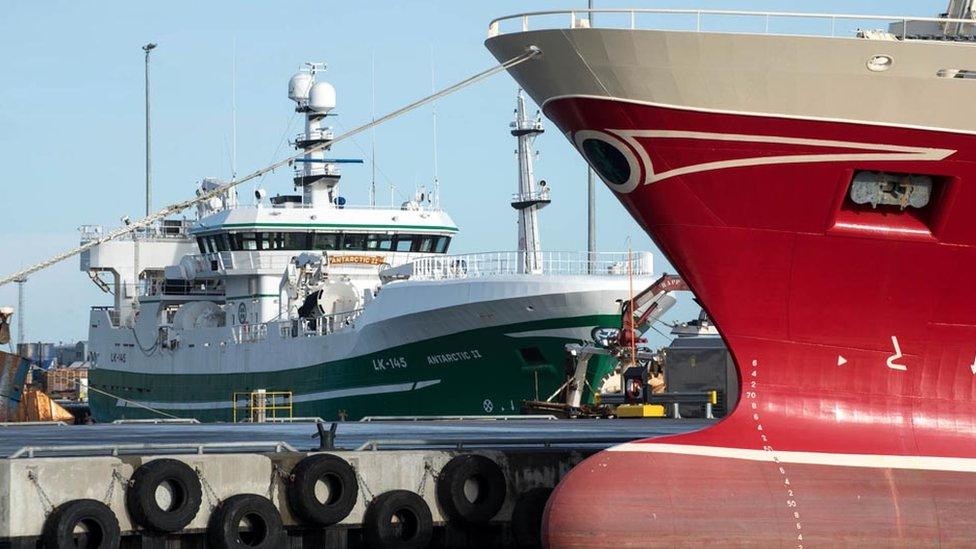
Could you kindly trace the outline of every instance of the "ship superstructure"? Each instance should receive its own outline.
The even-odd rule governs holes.
[[[509,71],[591,165],[679,271],[721,333],[737,364],[742,398],[729,418],[696,433],[626,444],[589,458],[562,481],[549,503],[544,530],[550,547],[749,546],[759,547],[854,546],[967,546],[976,543],[976,517],[962,511],[976,489],[976,294],[969,283],[976,275],[976,187],[971,180],[976,156],[976,107],[972,100],[976,60],[971,2],[952,2],[948,16],[930,18],[652,9],[599,9],[602,28],[595,28],[587,10],[523,14],[492,22],[486,46],[501,60],[532,47],[542,55]]]
[[[260,393],[274,407],[286,401],[291,415],[354,419],[366,415],[517,414],[522,401],[552,392],[564,382],[563,345],[587,339],[592,328],[619,317],[619,301],[628,295],[628,255],[539,251],[537,230],[529,269],[525,251],[447,255],[459,228],[424,188],[397,207],[353,207],[339,193],[340,163],[356,161],[331,157],[331,132],[325,123],[335,105],[335,89],[317,77],[325,66],[311,63],[289,81],[289,96],[306,119],[306,129],[293,143],[300,151],[293,180],[297,194],[269,196],[262,188],[255,191],[255,204],[243,204],[232,190],[198,204],[198,220],[181,222],[171,235],[146,238],[153,231],[98,246],[82,255],[82,268],[94,277],[110,271],[113,280],[95,279],[116,295],[115,307],[95,307],[91,313],[90,344],[94,365],[90,380],[92,414],[98,421],[167,415],[213,421],[241,419],[234,411]],[[643,252],[632,261],[637,284],[650,279],[651,255]],[[611,364],[594,360],[589,377],[596,384]],[[200,195],[220,188],[222,182],[208,178],[200,183]],[[523,146],[520,164],[534,152]]]

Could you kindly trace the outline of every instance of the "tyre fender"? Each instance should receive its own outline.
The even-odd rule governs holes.
[[[47,518],[44,524],[42,534],[43,547],[50,549],[74,549],[80,545],[75,533],[76,527],[83,526],[86,531],[84,546],[93,549],[116,549],[120,546],[121,535],[118,519],[109,507],[100,501],[88,499],[79,499],[60,504]]]
[[[363,533],[366,547],[373,549],[420,549],[428,546],[433,534],[433,523],[429,506],[418,494],[405,490],[394,490],[381,494],[372,500],[366,510],[363,520]]]
[[[472,524],[486,524],[498,513],[505,501],[507,490],[506,478],[499,465],[489,458],[481,455],[467,454],[454,457],[443,467],[438,475],[436,489],[437,501],[444,515],[451,521]]]
[[[268,499],[262,496],[253,494],[240,494],[224,499],[211,515],[207,530],[207,536],[210,546],[215,549],[279,549],[285,546],[285,533],[280,514],[274,504]]]
[[[181,461],[166,458],[152,460],[138,467],[130,479],[126,494],[126,508],[134,524],[155,532],[168,533],[180,531],[192,522],[199,510],[202,498],[201,484],[197,474],[190,466]],[[161,487],[168,491],[169,501],[165,508],[161,506],[156,494]]]
[[[308,456],[299,462],[292,470],[287,487],[287,499],[290,510],[300,520],[307,523],[323,526],[333,525],[345,519],[355,506],[358,496],[358,485],[355,469],[341,457],[329,454],[317,454]],[[321,493],[321,485],[326,488],[325,494]]]

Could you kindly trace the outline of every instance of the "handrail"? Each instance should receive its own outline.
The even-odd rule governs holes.
[[[886,21],[890,23],[902,23],[902,39],[907,37],[908,22],[929,22],[951,24],[976,24],[976,19],[952,19],[948,18],[907,16],[817,13],[813,12],[782,12],[738,10],[691,9],[651,8],[597,8],[595,9],[572,9],[550,10],[527,12],[499,17],[490,21],[488,29],[488,38],[502,34],[500,24],[504,21],[521,20],[523,32],[529,30],[529,19],[533,17],[552,15],[570,15],[570,27],[577,28],[584,25],[577,19],[578,14],[589,15],[595,13],[618,14],[630,14],[630,29],[636,29],[636,15],[643,14],[674,15],[696,15],[696,31],[701,31],[701,16],[713,15],[736,17],[761,17],[767,20],[765,32],[769,32],[768,19],[775,18],[823,19],[831,22],[831,36],[834,36],[836,21]],[[585,25],[589,27],[589,20]]]
[[[528,272],[523,267],[526,263],[525,252],[509,251],[494,251],[478,253],[454,255],[432,255],[419,258],[408,262],[410,266],[409,278],[419,280],[461,279],[525,274],[570,276],[577,275],[604,275],[623,276],[628,274],[628,262],[632,265],[631,271],[635,275],[648,275],[653,273],[653,255],[649,252],[601,252],[537,251],[534,269]]]
[[[36,453],[52,453],[59,457],[66,455],[95,454],[102,452],[107,452],[112,456],[117,456],[123,453],[129,453],[162,450],[168,451],[179,450],[190,450],[197,454],[204,454],[205,450],[231,450],[263,448],[271,448],[275,453],[290,452],[298,452],[294,447],[283,441],[255,441],[251,442],[175,443],[127,444],[77,445],[45,446],[24,446],[8,456],[9,460],[23,457],[34,458]]]
[[[642,437],[638,435],[617,435],[615,436],[605,436],[599,439],[583,437],[558,437],[536,440],[517,439],[496,437],[454,439],[450,438],[436,439],[371,439],[364,442],[354,450],[356,451],[377,450],[382,446],[393,447],[445,447],[459,449],[478,447],[487,448],[502,446],[533,447],[540,447],[548,448],[559,445],[582,445],[597,446],[618,444],[632,441]]]
[[[515,420],[557,420],[558,418],[553,415],[534,415],[525,414],[521,415],[429,415],[407,416],[364,416],[358,421],[366,423],[380,421],[386,422],[435,421],[449,420],[453,421],[480,420],[510,421]]]
[[[111,424],[116,425],[145,424],[150,424],[154,425],[161,424],[200,424],[199,420],[195,418],[151,418],[147,419],[117,419],[112,421]]]

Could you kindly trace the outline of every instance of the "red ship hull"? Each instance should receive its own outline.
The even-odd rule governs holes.
[[[593,456],[566,475],[549,502],[543,533],[550,547],[744,546],[964,546],[976,544],[976,425],[973,408],[976,388],[976,187],[967,181],[976,168],[976,136],[965,133],[859,123],[711,112],[600,98],[562,97],[547,102],[544,110],[601,173],[614,175],[608,183],[693,290],[725,338],[739,370],[742,399],[731,415],[715,426],[696,433],[628,444]],[[935,182],[929,204],[921,209],[856,205],[849,196],[852,177],[857,170],[930,175]],[[588,140],[602,141],[599,158],[583,144]]]

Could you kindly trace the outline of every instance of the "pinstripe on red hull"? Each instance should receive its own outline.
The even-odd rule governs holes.
[[[546,103],[545,111],[579,147],[584,139],[599,138],[623,152],[635,177],[628,183],[609,185],[686,279],[721,331],[739,367],[743,398],[731,417],[704,431],[636,445],[674,444],[672,452],[605,451],[580,465],[564,479],[550,503],[546,525],[550,546],[743,545],[778,546],[857,544],[972,545],[976,537],[976,477],[976,424],[973,412],[976,365],[976,188],[968,180],[976,170],[976,135],[850,123],[703,112],[595,98],[561,98]],[[921,210],[859,207],[847,197],[854,170],[925,174],[938,177],[932,202]],[[713,457],[694,456],[697,447],[730,449]]]

